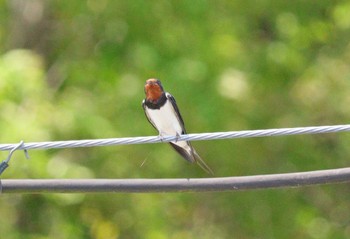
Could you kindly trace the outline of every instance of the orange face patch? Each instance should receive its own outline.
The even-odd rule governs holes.
[[[146,97],[146,98],[151,101],[155,101],[159,99],[163,93],[163,91],[161,87],[156,79],[150,79],[146,81],[145,89]]]

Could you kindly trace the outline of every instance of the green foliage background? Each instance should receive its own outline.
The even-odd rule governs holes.
[[[0,142],[5,143],[97,138],[157,135],[144,116],[141,106],[145,79],[153,77],[161,79],[165,88],[176,97],[189,133],[337,124],[347,124],[350,117],[350,3],[346,1],[219,1],[197,0],[163,1],[113,1],[109,0],[93,1],[0,0]],[[0,237],[10,239],[25,238],[156,238],[350,238],[350,195],[349,184],[300,188],[220,193],[124,194],[49,194],[41,195],[3,194],[0,198]],[[184,161],[166,144],[141,145],[51,150],[30,150],[31,160],[27,161],[22,153],[18,152],[1,178],[183,178],[207,176],[201,169]],[[314,136],[302,136],[193,142],[194,146],[219,177],[305,171],[349,166],[349,133],[340,133]],[[8,152],[2,152],[1,156],[5,158]]]

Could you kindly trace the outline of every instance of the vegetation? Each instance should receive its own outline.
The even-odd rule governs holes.
[[[118,137],[157,135],[146,119],[141,106],[145,79],[153,77],[162,80],[164,88],[175,96],[189,133],[320,125],[346,124],[350,117],[350,14],[350,3],[346,1],[193,1],[189,0],[171,1],[42,1],[0,0],[0,139],[2,143]],[[77,194],[13,195],[5,194],[0,197],[0,237],[9,239],[54,238],[156,238],[350,238],[349,205],[350,190],[347,184],[303,188],[220,193],[124,194]],[[139,145],[51,150],[29,150],[31,160],[26,160],[23,154],[17,151],[2,178],[183,178],[208,176],[198,166],[189,164],[165,144]],[[344,167],[349,165],[349,133],[193,142],[194,146],[218,177],[293,172]],[[1,152],[2,158],[6,158],[8,152]]]

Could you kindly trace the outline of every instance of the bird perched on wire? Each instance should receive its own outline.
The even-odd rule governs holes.
[[[184,122],[178,108],[175,100],[173,96],[169,93],[164,91],[161,82],[157,79],[148,79],[146,82],[144,90],[145,90],[146,98],[143,100],[142,105],[146,116],[148,120],[152,125],[158,131],[161,138],[165,136],[179,136],[186,133]],[[201,158],[192,146],[189,141],[174,141],[169,143],[183,158],[192,163],[195,162],[205,171],[210,174],[213,174],[213,172],[210,168]]]

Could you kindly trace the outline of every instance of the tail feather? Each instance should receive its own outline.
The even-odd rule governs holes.
[[[195,162],[195,159],[192,154],[189,153],[187,149],[186,151],[183,147],[181,147],[174,143],[170,142],[170,145],[185,159],[191,163]]]
[[[198,154],[194,149],[193,151],[193,155],[194,153],[195,160],[200,167],[209,174],[212,175],[214,175],[214,172],[212,170],[204,161]]]
[[[211,175],[214,175],[213,171],[211,169],[204,161],[195,150],[190,143],[191,142],[187,142],[188,146],[190,147],[189,150],[184,149],[184,148],[179,146],[174,143],[170,142],[170,145],[185,159],[191,163],[195,162],[206,172]]]

